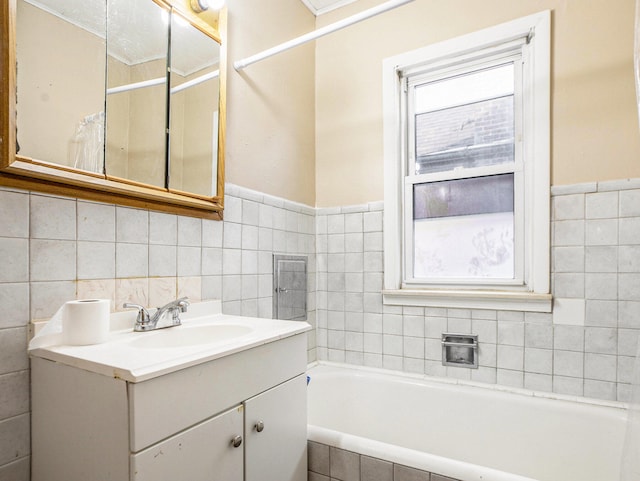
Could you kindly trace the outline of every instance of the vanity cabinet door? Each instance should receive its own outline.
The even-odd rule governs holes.
[[[233,445],[234,438],[242,435],[243,421],[243,406],[239,406],[184,431],[138,453],[131,455],[131,481],[243,481],[243,451],[241,443],[238,447]]]
[[[245,406],[245,481],[306,481],[307,477],[307,428],[306,375],[302,374],[246,401]]]

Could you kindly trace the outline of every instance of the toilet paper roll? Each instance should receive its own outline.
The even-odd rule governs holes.
[[[85,345],[96,344],[104,342],[108,339],[110,322],[110,300],[106,299],[89,299],[85,300],[78,300],[65,303],[62,314],[62,336],[64,344],[73,345]]]

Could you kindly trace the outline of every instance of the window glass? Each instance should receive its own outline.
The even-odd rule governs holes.
[[[414,277],[432,280],[461,278],[474,279],[513,279],[515,274],[514,243],[514,174],[504,174],[492,176],[418,184],[413,185],[414,213],[413,219],[414,267]]]
[[[413,98],[414,124],[415,174],[433,173],[451,170],[509,163],[514,161],[514,63],[504,65],[415,85]]]

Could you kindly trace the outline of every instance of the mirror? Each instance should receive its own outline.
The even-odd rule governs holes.
[[[0,51],[3,78],[8,80],[8,94],[3,96],[3,115],[0,119],[0,145],[3,155],[0,161],[0,185],[7,185],[212,218],[221,218],[223,202],[225,91],[226,54],[222,45],[227,11],[194,13],[186,0],[9,0],[2,5],[2,37],[11,48]]]
[[[106,23],[107,47],[106,130],[105,169],[108,176],[144,183],[165,188],[166,166],[167,83],[170,9],[148,0],[108,0]],[[20,99],[17,107],[20,114]]]
[[[170,95],[170,165],[169,188],[209,196],[216,193],[217,175],[209,161],[218,149],[219,121],[219,73],[220,51],[218,44],[211,42],[207,35],[179,15],[173,15],[172,19]]]
[[[19,154],[36,159],[44,160],[58,165],[83,169],[93,157],[91,172],[102,172],[102,139],[103,135],[106,38],[106,11],[104,2],[97,5],[81,19],[78,13],[81,8],[71,8],[64,12],[68,20],[46,8],[46,3],[37,5],[23,0],[17,2],[17,47],[18,67],[17,100],[18,108],[17,123]],[[52,7],[56,5],[55,0],[48,0]],[[90,141],[98,143],[92,147]],[[47,38],[42,38],[46,31]]]

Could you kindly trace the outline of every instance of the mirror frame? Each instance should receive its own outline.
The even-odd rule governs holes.
[[[0,8],[0,186],[29,190],[102,202],[173,213],[188,216],[222,220],[224,204],[224,164],[226,117],[227,37],[226,27],[227,14],[226,7],[219,12],[218,28],[216,37],[220,44],[220,73],[217,190],[215,197],[210,197],[162,188],[81,170],[19,155],[16,152],[16,115],[17,75],[16,60],[16,20],[17,0],[5,0]],[[181,1],[166,0],[167,4],[191,20],[196,27],[213,33],[214,28],[203,22],[192,12],[185,11]]]

